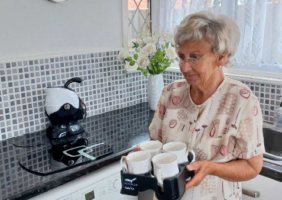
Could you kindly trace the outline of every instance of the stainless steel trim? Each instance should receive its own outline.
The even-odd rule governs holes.
[[[277,156],[266,152],[262,155],[264,155],[264,157],[275,161],[282,161],[282,157],[281,156]]]
[[[243,194],[247,196],[249,196],[253,198],[259,198],[260,196],[260,192],[258,191],[254,191],[243,189],[242,190]]]
[[[282,166],[282,162],[280,161],[275,161],[267,158],[263,158],[263,161],[266,162],[280,166]]]

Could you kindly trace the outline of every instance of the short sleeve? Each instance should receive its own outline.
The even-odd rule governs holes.
[[[259,102],[256,96],[252,95],[249,101],[244,109],[240,119],[240,121],[237,134],[235,138],[236,144],[235,142],[234,149],[234,156],[241,159],[248,159],[252,157],[256,156],[265,152],[263,133],[263,126],[262,113]]]
[[[163,89],[162,94],[159,101],[153,118],[151,123],[149,127],[150,136],[152,140],[158,140],[162,142],[162,131],[163,121],[166,111],[167,107],[168,95],[168,88],[169,88],[173,85],[171,84],[170,84]]]

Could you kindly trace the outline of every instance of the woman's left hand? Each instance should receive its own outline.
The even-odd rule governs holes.
[[[208,161],[204,160],[206,161],[198,161],[186,166],[187,170],[196,172],[195,173],[195,175],[188,183],[187,181],[186,187],[186,191],[194,186],[198,186],[207,175],[211,173],[213,164],[212,162]]]

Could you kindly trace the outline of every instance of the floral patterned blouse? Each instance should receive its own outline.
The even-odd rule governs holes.
[[[175,141],[181,141],[186,143],[189,148],[194,150],[196,155],[196,161],[207,160],[219,163],[223,163],[237,159],[248,159],[254,156],[261,154],[265,151],[262,130],[262,115],[259,102],[256,97],[246,85],[238,81],[225,77],[223,81],[214,94],[201,105],[196,105],[192,100],[190,94],[190,85],[184,80],[179,80],[165,87],[160,98],[153,120],[149,128],[152,139],[161,141],[164,143]],[[242,200],[242,190],[241,183],[230,182],[215,176],[208,175],[203,180],[200,185],[191,189],[186,191],[182,200]]]

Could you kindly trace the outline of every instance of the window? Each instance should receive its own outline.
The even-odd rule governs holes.
[[[282,31],[281,27],[282,21],[282,0],[262,0],[258,1],[240,0],[204,0],[154,0],[154,10],[152,13],[153,23],[158,25],[157,29],[161,31],[173,33],[175,26],[179,24],[184,17],[190,14],[203,10],[207,10],[216,14],[225,14],[235,19],[240,27],[241,33],[241,39],[235,58],[235,67],[226,71],[231,72],[236,72],[244,74],[259,75],[282,78]],[[155,7],[159,9],[156,13]]]
[[[128,0],[128,40],[129,40],[135,37],[141,32],[145,33],[149,35],[150,35],[151,31],[151,16],[150,12],[151,6],[151,1],[149,0]]]

